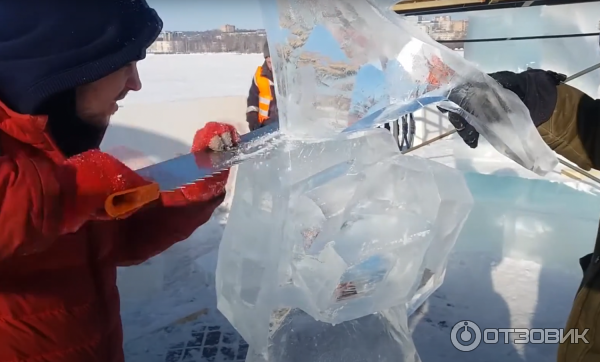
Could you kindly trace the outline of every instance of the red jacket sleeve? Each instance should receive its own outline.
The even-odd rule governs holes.
[[[152,257],[161,253],[176,243],[186,239],[199,227],[208,221],[217,207],[222,203],[224,196],[207,202],[191,203],[185,206],[167,207],[162,205],[160,201],[146,207],[124,220],[116,221],[119,225],[118,230],[119,234],[116,241],[113,245],[113,257],[118,266],[128,266],[140,264]]]
[[[16,158],[0,155],[0,261],[16,256],[22,256],[43,251],[60,237],[64,211],[63,198],[76,188],[61,185],[58,181],[56,164],[31,157],[20,157]],[[186,239],[200,226],[207,222],[216,208],[220,205],[224,196],[208,202],[191,203],[184,206],[166,207],[159,201],[140,210],[127,219],[115,221],[91,221],[104,229],[101,233],[107,233],[111,247],[114,260],[121,266],[138,264],[162,252],[178,242]],[[109,223],[115,226],[109,226],[104,223]]]
[[[61,190],[55,175],[55,165],[47,162],[36,162],[35,159],[27,158],[12,159],[6,156],[0,156],[0,261],[16,255],[25,255],[44,250],[58,237],[62,217]]]

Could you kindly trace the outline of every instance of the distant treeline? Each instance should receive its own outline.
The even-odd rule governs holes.
[[[208,32],[176,40],[174,50],[179,53],[216,53],[225,52],[248,53],[262,53],[263,47],[266,37],[257,32],[251,33],[223,33],[216,31],[214,32]]]
[[[233,52],[238,53],[262,53],[263,49],[263,45],[266,40],[265,33],[253,31],[243,32],[238,30],[234,33],[223,33],[220,31],[209,31],[200,33],[188,34],[182,38],[174,39],[173,52],[180,53],[229,53]],[[464,42],[460,41],[454,42],[445,42],[442,44],[451,49],[455,49],[464,48]]]

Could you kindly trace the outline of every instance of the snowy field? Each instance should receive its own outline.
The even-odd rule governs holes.
[[[145,103],[190,100],[207,97],[240,96],[246,96],[257,66],[262,64],[264,60],[262,54],[205,54],[183,55],[159,55],[149,54],[147,60],[139,63],[139,70],[143,78],[143,91],[131,94],[123,101],[123,105]]]
[[[540,180],[523,186],[515,176],[537,178],[484,146],[475,153],[455,139],[447,139],[414,153],[469,172],[467,180],[475,197],[486,201],[474,209],[464,229],[482,238],[460,238],[450,261],[444,285],[411,317],[410,325],[419,352],[424,362],[460,361],[471,362],[541,362],[555,359],[556,344],[504,344],[483,344],[471,352],[460,352],[451,345],[451,328],[460,320],[472,320],[482,328],[563,328],[581,276],[576,259],[592,250],[600,207],[593,188],[563,175],[560,169],[548,178],[559,182]],[[122,296],[122,312],[127,361],[161,362],[188,361],[243,361],[246,346],[216,310],[213,282],[217,248],[227,219],[231,194],[209,222],[197,230],[193,236],[143,265],[120,270],[118,283]],[[209,54],[151,56],[139,65],[144,88],[141,92],[129,96],[118,113],[103,145],[104,149],[113,152],[135,166],[166,159],[188,151],[194,131],[208,121],[221,120],[235,124],[241,132],[245,132],[245,99],[253,72],[262,61],[262,55]],[[493,224],[482,224],[480,215],[492,215]],[[482,192],[494,184],[498,193],[492,195]],[[131,150],[142,152],[147,158],[135,156]],[[551,234],[555,236],[560,226],[559,239],[545,237]]]

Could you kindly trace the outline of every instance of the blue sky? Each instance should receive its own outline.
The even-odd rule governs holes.
[[[151,7],[155,8],[163,20],[165,30],[176,31],[200,31],[220,28],[223,24],[232,24],[239,28],[252,29],[263,28],[263,23],[261,10],[258,0],[223,0],[219,1],[211,0],[147,0]]]
[[[250,29],[264,28],[261,9],[259,4],[259,0],[223,0],[219,1],[211,0],[147,0],[150,5],[157,10],[164,22],[164,29],[171,31],[200,31],[220,28],[223,24],[232,24],[239,28]],[[465,18],[465,15],[451,14],[454,19],[460,19]]]

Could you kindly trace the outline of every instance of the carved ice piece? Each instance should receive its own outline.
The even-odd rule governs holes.
[[[462,114],[498,151],[528,169],[542,175],[554,169],[558,162],[556,156],[544,142],[534,126],[527,109],[515,94],[503,88],[486,74],[448,48],[435,42],[424,32],[391,10],[392,0],[260,0],[272,57],[282,131],[297,138],[327,138],[344,131],[360,130],[387,122],[431,104]],[[357,83],[358,75],[368,69],[379,69],[383,74],[385,86],[369,83],[369,77],[363,77],[361,85]]]
[[[415,361],[416,355],[406,322],[408,312],[419,306],[442,282],[448,255],[472,206],[471,195],[460,172],[432,161],[400,154],[391,134],[385,130],[375,129],[346,134],[330,140],[314,143],[285,140],[264,155],[240,165],[229,219],[220,245],[216,281],[219,309],[250,345],[249,361],[289,362],[298,361],[341,361],[338,348],[343,346],[347,354],[366,357],[376,347],[366,342],[380,336],[376,354],[383,357],[372,361]],[[311,355],[332,357],[321,359],[306,359],[302,352],[312,348]],[[354,342],[370,334],[372,338],[360,343]]]

